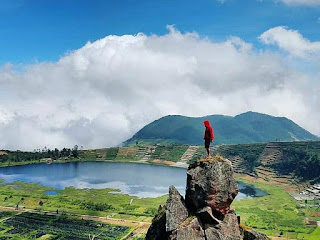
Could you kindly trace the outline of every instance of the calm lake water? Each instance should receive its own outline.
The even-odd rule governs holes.
[[[12,182],[18,180],[35,183],[38,182],[42,185],[62,189],[69,186],[77,188],[109,188],[120,189],[122,193],[140,197],[155,197],[167,194],[169,185],[173,185],[178,189],[181,194],[185,195],[186,179],[186,169],[155,165],[128,163],[96,162],[81,162],[77,163],[69,163],[37,164],[0,168],[0,178],[7,182]],[[237,197],[238,200],[247,197],[263,196],[267,194],[259,189],[257,189],[240,182],[239,187],[240,192]],[[47,191],[47,195],[56,195],[54,191]]]

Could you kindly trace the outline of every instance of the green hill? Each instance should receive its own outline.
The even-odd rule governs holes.
[[[214,145],[227,144],[241,144],[273,141],[277,140],[284,141],[296,141],[319,140],[320,138],[312,134],[299,126],[291,120],[284,117],[275,117],[264,114],[252,112],[247,112],[234,117],[221,115],[214,115],[202,117],[190,117],[175,115],[171,115],[163,117],[145,126],[132,137],[123,143],[124,146],[134,145],[138,142],[139,145],[150,144],[179,144],[202,145],[204,128],[203,123],[204,120],[209,120],[213,127],[215,134]]]

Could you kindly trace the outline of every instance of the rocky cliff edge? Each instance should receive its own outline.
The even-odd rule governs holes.
[[[240,219],[230,207],[232,202],[238,194],[238,185],[233,176],[233,169],[230,161],[219,156],[209,158],[200,160],[193,164],[189,165],[187,172],[187,178],[186,195],[184,199],[173,185],[169,187],[169,195],[165,206],[159,206],[158,212],[154,218],[146,236],[146,240],[263,240],[268,239],[266,235],[254,231],[240,226]]]

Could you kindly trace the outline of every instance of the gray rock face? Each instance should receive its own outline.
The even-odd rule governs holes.
[[[195,211],[204,207],[210,206],[213,211],[226,215],[230,209],[230,205],[238,193],[238,186],[233,176],[233,169],[230,161],[226,160],[222,161],[216,161],[212,162],[208,161],[197,162],[189,166],[187,173],[186,206],[187,204],[188,209]]]
[[[184,199],[183,198],[175,187],[171,185],[169,188],[169,196],[166,203],[165,207],[166,213],[166,231],[168,232],[178,228],[179,225],[186,220],[188,216],[188,212],[186,208]]]
[[[235,211],[230,209],[230,205],[238,193],[238,186],[233,176],[233,170],[230,162],[220,157],[207,161],[200,161],[189,166],[187,173],[187,181],[186,202],[174,186],[170,186],[169,191],[169,196],[165,206],[159,208],[158,213],[154,218],[146,237],[147,240],[241,240],[264,240],[268,238],[264,235],[251,230],[243,230],[240,226]]]
[[[239,240],[241,239],[240,230],[236,214],[233,212],[229,212],[225,217],[223,221],[218,225],[214,226],[206,224],[205,225],[205,233],[208,240],[216,240],[214,239],[221,240]]]
[[[197,216],[200,218],[201,222],[210,224],[215,225],[219,224],[221,221],[217,219],[217,218],[213,216],[212,211],[212,209],[208,206],[198,211],[197,212]]]
[[[172,232],[172,233],[169,238],[171,240],[188,240],[205,239],[205,235],[204,231],[201,226],[197,218],[195,216],[191,221],[184,226],[179,226],[179,228]]]
[[[244,234],[243,240],[267,240],[268,238],[265,234],[257,232],[253,230],[246,230],[245,229]]]
[[[199,218],[195,217],[189,222],[184,225],[185,226],[180,226],[177,230],[173,231],[169,238],[171,240],[230,240],[240,240],[241,238],[240,231],[236,216],[233,211],[225,216],[224,220],[217,224],[211,224],[205,223],[204,225],[201,219],[199,222]]]
[[[145,239],[148,240],[164,240],[168,238],[168,235],[166,231],[166,214],[164,209],[160,208],[159,207],[158,212],[154,218],[153,219],[152,223],[147,232]]]

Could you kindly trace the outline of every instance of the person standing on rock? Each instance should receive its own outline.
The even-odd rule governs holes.
[[[205,147],[207,151],[208,157],[210,156],[210,144],[213,140],[214,138],[214,133],[213,129],[210,125],[210,122],[207,120],[205,120],[204,123],[204,125],[206,129],[205,128],[204,139]]]

